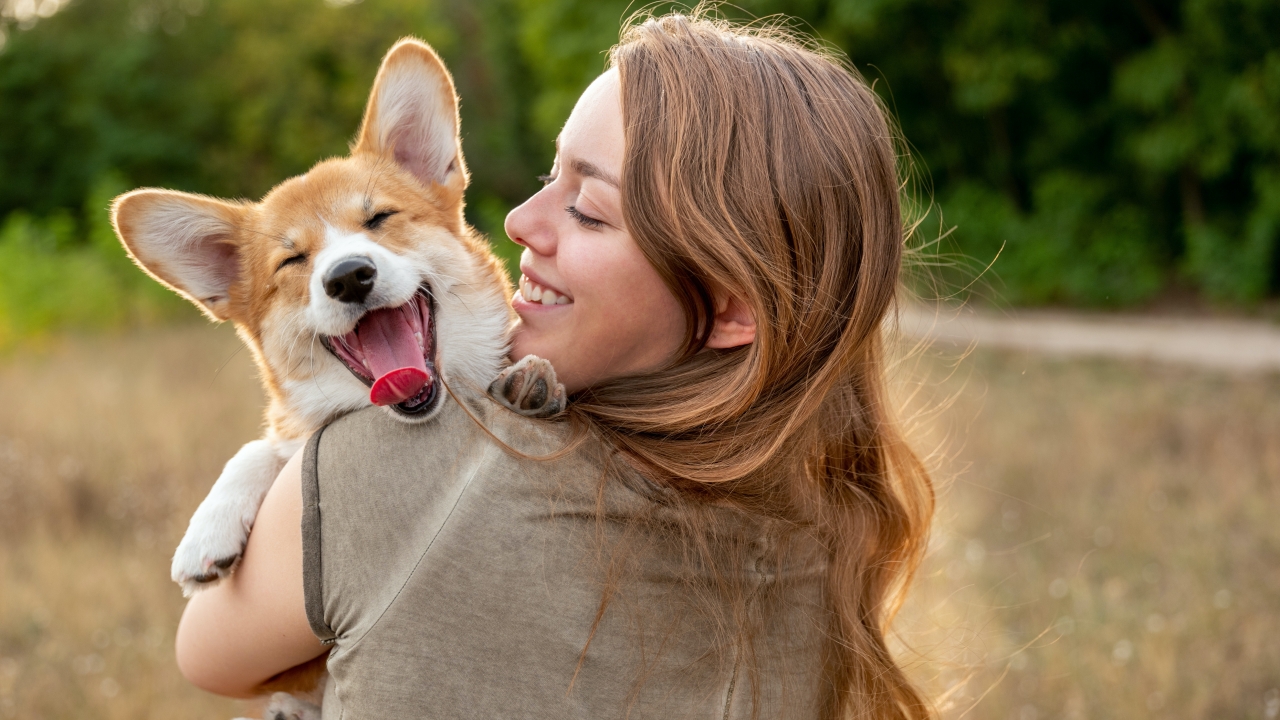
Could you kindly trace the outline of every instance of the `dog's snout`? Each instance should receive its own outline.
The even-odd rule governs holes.
[[[363,301],[373,288],[377,273],[376,265],[367,257],[351,257],[338,262],[329,270],[324,279],[324,288],[329,297],[344,303],[358,303]]]

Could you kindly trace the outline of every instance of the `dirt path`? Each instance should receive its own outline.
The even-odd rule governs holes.
[[[910,338],[930,337],[943,342],[987,348],[1017,349],[1061,356],[1095,356],[1137,359],[1236,372],[1280,372],[1280,325],[1255,320],[1154,317],[1134,315],[1094,315],[1028,310],[991,311],[966,308],[910,306],[901,315],[901,331]]]

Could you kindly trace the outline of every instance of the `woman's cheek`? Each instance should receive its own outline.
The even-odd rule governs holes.
[[[625,332],[630,337],[618,337],[614,346],[628,347],[630,371],[645,371],[657,369],[671,359],[683,338],[684,317],[679,303],[652,269],[646,266],[652,276],[648,281],[631,286],[628,301],[614,308],[613,327],[626,328]]]

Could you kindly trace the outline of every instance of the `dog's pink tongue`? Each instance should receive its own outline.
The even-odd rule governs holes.
[[[370,399],[373,404],[382,406],[400,403],[418,394],[430,380],[425,364],[423,350],[414,334],[415,330],[399,308],[391,308],[374,311],[361,320],[357,333],[369,370],[375,379],[370,392]]]

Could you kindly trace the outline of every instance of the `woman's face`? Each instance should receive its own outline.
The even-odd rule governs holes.
[[[550,361],[569,393],[618,376],[656,369],[672,358],[684,340],[684,315],[679,303],[638,248],[624,224],[619,184],[624,156],[624,133],[618,73],[612,69],[596,79],[580,98],[558,138],[556,159],[544,188],[506,216],[506,235],[522,246],[520,287],[512,303],[519,317],[511,354],[516,360],[532,353]]]

